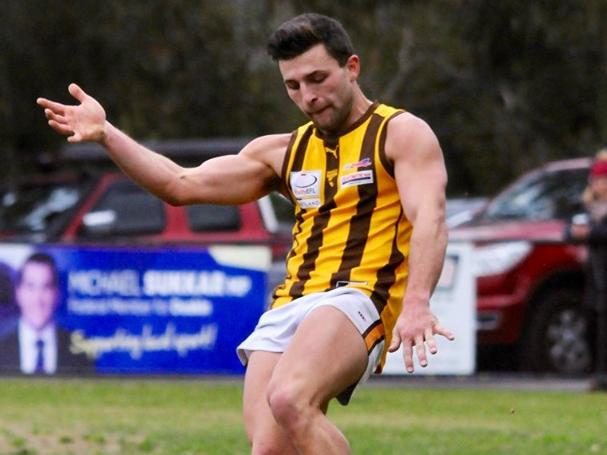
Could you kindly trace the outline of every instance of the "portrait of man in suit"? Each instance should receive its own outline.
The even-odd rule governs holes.
[[[20,313],[19,319],[14,329],[3,336],[0,340],[0,371],[11,372],[20,372],[24,374],[63,374],[92,372],[92,363],[84,354],[75,355],[70,352],[70,336],[68,332],[57,325],[55,315],[60,296],[58,271],[54,259],[48,254],[37,252],[27,258],[17,273],[15,285],[15,301]]]

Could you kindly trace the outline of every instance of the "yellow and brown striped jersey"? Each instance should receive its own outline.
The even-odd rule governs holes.
[[[355,287],[368,295],[378,310],[383,324],[373,329],[371,344],[386,338],[385,346],[389,345],[392,330],[401,308],[408,272],[407,262],[411,225],[403,212],[394,176],[393,164],[386,157],[384,148],[388,121],[403,111],[375,102],[358,121],[337,137],[324,137],[311,122],[294,131],[283,165],[282,177],[295,207],[296,220],[293,230],[293,246],[287,258],[287,275],[285,281],[275,289],[272,307],[276,308],[304,295],[343,286]]]

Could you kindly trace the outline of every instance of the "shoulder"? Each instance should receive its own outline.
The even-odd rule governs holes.
[[[386,155],[390,160],[423,158],[424,155],[441,154],[440,145],[436,135],[426,121],[408,112],[394,116],[389,122],[387,126],[386,139]]]
[[[405,180],[410,182],[431,181],[444,187],[447,182],[447,173],[441,148],[438,140],[432,129],[424,120],[409,113],[405,113],[393,118],[388,125],[387,135],[385,145],[385,155],[394,166],[396,179],[402,184]]]
[[[284,158],[292,136],[291,132],[286,134],[280,134],[264,135],[252,140],[241,150],[240,155],[259,161],[272,168],[279,175]]]
[[[291,133],[284,133],[280,134],[273,134],[261,136],[256,138],[251,141],[243,148],[242,152],[248,152],[248,153],[265,149],[269,148],[286,149],[292,135]]]
[[[263,160],[274,155],[283,155],[286,151],[292,134],[273,134],[258,137],[250,142],[242,149],[240,153],[247,156]]]

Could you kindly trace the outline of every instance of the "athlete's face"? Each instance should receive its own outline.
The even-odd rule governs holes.
[[[359,61],[356,55],[351,56],[343,67],[329,54],[323,44],[318,44],[302,54],[292,59],[279,61],[279,67],[289,96],[294,102],[314,123],[322,132],[335,132],[346,127],[351,113],[354,94],[354,89],[359,72]]]

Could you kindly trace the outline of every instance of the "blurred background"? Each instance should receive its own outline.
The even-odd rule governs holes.
[[[363,64],[361,84],[369,97],[413,111],[431,124],[442,143],[450,175],[449,196],[488,195],[525,170],[552,159],[592,155],[607,135],[607,3],[602,0],[520,1],[516,0],[350,1],[311,0],[137,1],[3,1],[0,34],[0,159],[5,165],[0,168],[0,178],[5,182],[57,151],[63,139],[51,132],[34,100],[39,96],[68,101],[67,85],[75,80],[105,106],[110,120],[138,139],[225,137],[247,137],[291,130],[304,120],[286,96],[275,64],[266,55],[264,45],[274,27],[297,13],[314,11],[338,17],[349,31]]]

